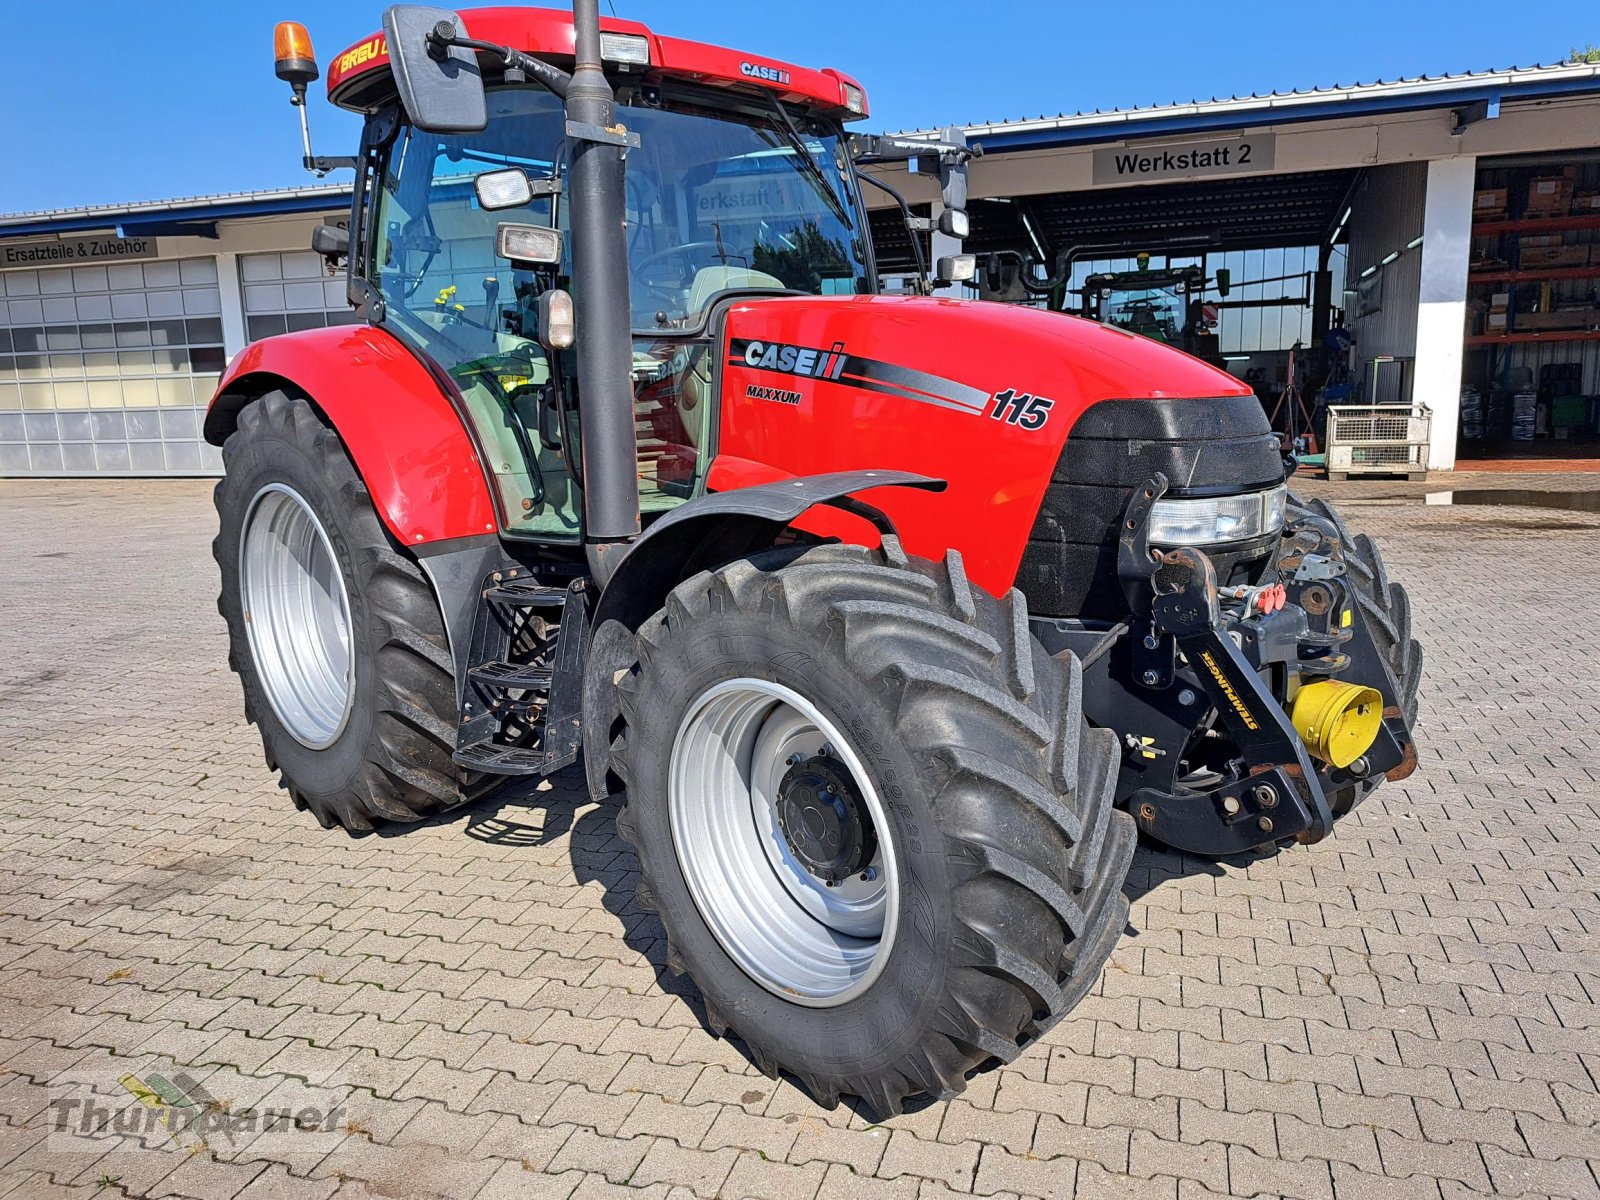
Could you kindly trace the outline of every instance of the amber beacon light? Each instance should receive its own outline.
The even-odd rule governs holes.
[[[328,159],[315,157],[312,150],[306,101],[308,85],[320,76],[309,33],[300,22],[284,21],[276,24],[274,34],[275,70],[278,77],[291,85],[291,102],[299,112],[304,154],[303,161],[306,168],[320,177],[336,167],[354,165],[355,159]]]
[[[278,77],[290,83],[298,97],[302,96],[307,85],[320,76],[309,34],[304,26],[298,22],[284,21],[276,24],[274,36],[275,68]]]

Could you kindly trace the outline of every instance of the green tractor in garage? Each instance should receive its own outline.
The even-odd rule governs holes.
[[[329,96],[365,119],[349,222],[317,230],[314,245],[343,266],[362,323],[265,339],[229,363],[204,425],[225,456],[215,549],[234,666],[272,767],[298,806],[352,832],[449,810],[509,775],[546,775],[582,760],[592,797],[624,796],[617,827],[639,855],[639,895],[665,926],[667,965],[694,978],[713,1029],[737,1033],[763,1070],[792,1072],[824,1104],[856,1096],[885,1116],[914,1096],[958,1093],[974,1069],[1021,1054],[1092,988],[1127,919],[1123,881],[1139,834],[1211,857],[1321,839],[1375,787],[1412,771],[1419,655],[1405,593],[1326,505],[1300,503],[1257,400],[1232,377],[1158,342],[1057,313],[880,291],[856,166],[869,155],[924,158],[961,194],[964,146],[847,136],[867,97],[849,76],[658,35],[577,0],[573,10],[390,8],[379,32],[333,61]],[[318,72],[302,30],[280,37],[279,70],[301,99]],[[972,278],[970,258],[942,259],[924,291]]]

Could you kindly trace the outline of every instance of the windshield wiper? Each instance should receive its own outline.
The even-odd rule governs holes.
[[[835,216],[853,233],[855,226],[845,206],[826,175],[814,160],[804,137],[795,125],[789,113],[774,93],[767,93],[782,123],[776,130],[783,137],[798,158],[801,167],[808,176],[820,197],[824,199]]]

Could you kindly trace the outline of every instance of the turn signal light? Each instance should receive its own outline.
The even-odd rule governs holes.
[[[1291,716],[1292,722],[1313,756],[1340,768],[1347,767],[1369,749],[1375,740],[1382,724],[1382,694],[1373,688],[1334,680],[1323,680],[1303,685],[1294,700]]]
[[[275,68],[278,77],[301,88],[318,78],[319,72],[309,34],[302,23],[286,21],[276,24],[274,36]]]

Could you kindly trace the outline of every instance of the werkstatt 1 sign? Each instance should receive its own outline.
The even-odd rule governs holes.
[[[1197,178],[1237,174],[1252,174],[1273,169],[1275,156],[1275,134],[1166,145],[1135,143],[1123,148],[1096,150],[1093,155],[1092,181],[1096,185]]]
[[[0,269],[8,268],[97,264],[152,258],[158,256],[157,241],[154,237],[134,238],[120,238],[109,235],[19,242],[0,241]]]

